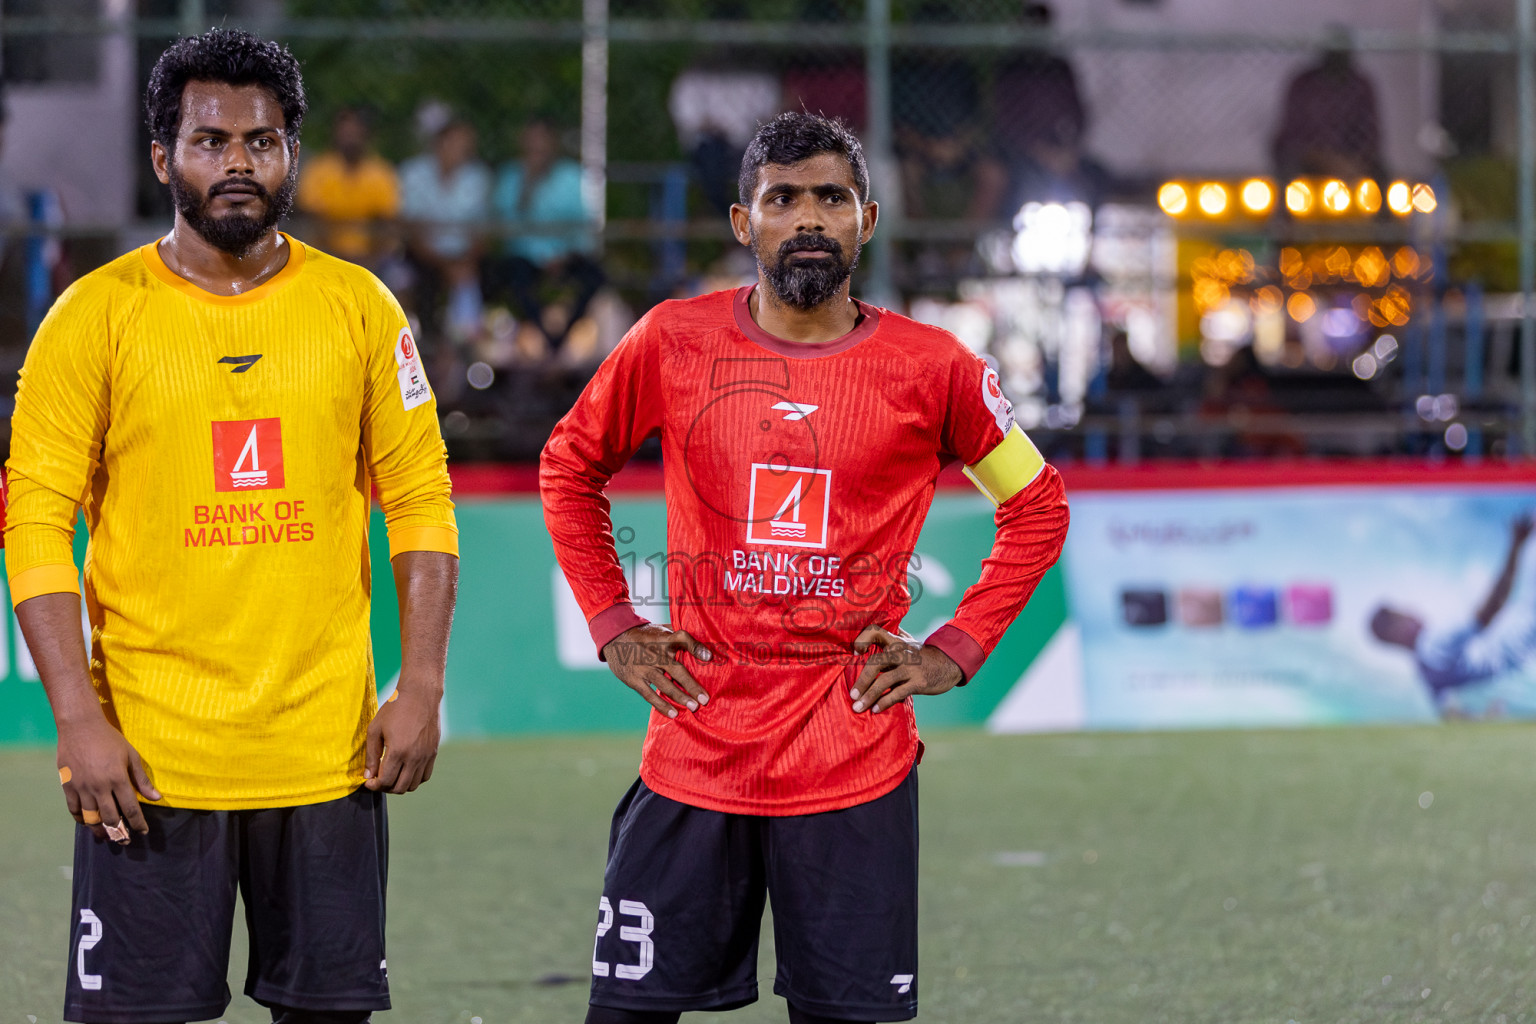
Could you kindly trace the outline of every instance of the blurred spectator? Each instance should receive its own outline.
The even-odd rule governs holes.
[[[1234,351],[1224,364],[1209,366],[1203,388],[1203,397],[1199,407],[1199,416],[1214,425],[1223,425],[1231,431],[1230,440],[1219,440],[1219,435],[1211,435],[1213,443],[1205,448],[1203,455],[1262,459],[1304,455],[1305,447],[1301,437],[1252,423],[1255,418],[1274,418],[1285,411],[1274,399],[1269,378],[1249,344]]]
[[[478,330],[481,314],[479,262],[483,244],[479,228],[489,219],[492,171],[476,156],[477,137],[472,126],[462,120],[451,120],[436,132],[431,151],[408,160],[400,167],[401,213],[407,224],[407,252],[416,276],[416,311],[427,329],[444,329],[457,340],[467,339]],[[446,298],[446,315],[440,317],[437,305]]]
[[[392,225],[400,210],[399,182],[394,168],[371,150],[369,125],[365,113],[357,108],[342,108],[332,122],[331,149],[303,160],[298,196],[299,209],[316,218],[316,245],[330,254],[375,269],[394,246]]]
[[[1074,69],[1066,58],[1042,45],[1026,47],[1000,64],[993,83],[993,138],[1009,172],[1009,212],[1030,201],[1054,202],[1083,201],[1096,208],[1110,188],[1109,174],[1083,152],[1088,121]],[[1022,17],[1025,25],[1042,33],[1050,29],[1053,16],[1050,6],[1042,3],[1025,3]]]
[[[703,194],[712,207],[724,215],[737,200],[737,182],[742,154],[760,124],[780,112],[781,82],[770,72],[744,68],[727,53],[717,59],[685,70],[673,81],[667,107],[677,130],[682,151],[689,157]]]
[[[803,110],[842,120],[857,132],[862,130],[867,120],[867,97],[864,59],[857,54],[841,59],[830,57],[798,62],[785,70],[783,78],[783,109],[788,110]]]
[[[593,258],[596,248],[593,219],[583,200],[581,168],[576,161],[560,156],[557,133],[549,122],[538,118],[527,125],[520,136],[521,158],[502,167],[494,194],[494,209],[502,224],[513,231],[505,244],[503,257],[488,262],[487,275],[488,292],[509,292],[520,315],[543,333],[553,351],[559,349],[571,327],[584,316],[593,297],[606,281],[603,271]],[[574,294],[564,314],[551,315],[545,304],[546,292],[570,286]]]
[[[1106,376],[1106,385],[1110,392],[1154,391],[1164,387],[1164,382],[1144,366],[1132,352],[1126,331],[1117,328],[1110,335],[1110,358]]]
[[[1332,42],[1316,64],[1293,77],[1286,91],[1280,125],[1271,146],[1276,172],[1285,180],[1299,175],[1343,178],[1382,177],[1383,169],[1378,104],[1373,82],[1354,63],[1351,40],[1346,29],[1337,26],[1331,30]]]
[[[976,120],[980,97],[974,68],[965,58],[924,55],[904,56],[892,62],[892,114],[896,148],[901,168],[905,211],[909,217],[963,218],[980,221],[1000,215],[1007,175],[999,162],[978,144]],[[951,23],[959,17],[948,3],[926,0],[911,16],[914,23]]]
[[[842,120],[858,133],[864,128],[867,118],[866,60],[863,51],[838,50],[807,54],[802,51],[785,69],[783,76],[783,110],[803,110]],[[821,0],[799,0],[795,20],[803,24],[837,22],[845,19],[845,14],[838,6]]]

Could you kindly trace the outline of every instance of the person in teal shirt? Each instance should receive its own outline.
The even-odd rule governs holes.
[[[518,314],[544,332],[552,352],[560,349],[571,326],[582,317],[595,294],[605,282],[605,275],[596,260],[596,227],[582,195],[581,168],[576,161],[561,157],[555,127],[544,119],[534,119],[522,131],[520,141],[521,158],[502,167],[493,196],[493,208],[507,235],[502,257],[489,268],[489,291],[509,296]],[[546,317],[547,298],[568,290],[571,294],[567,317]]]

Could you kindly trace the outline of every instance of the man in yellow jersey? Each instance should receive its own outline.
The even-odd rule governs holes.
[[[65,1019],[93,1024],[158,1024],[218,1017],[231,1000],[225,981],[236,889],[243,894],[252,951],[245,991],[283,1024],[356,1024],[389,1004],[383,934],[387,836],[383,794],[409,792],[431,776],[457,568],[457,536],[434,400],[401,309],[375,277],[275,230],[292,203],[305,98],[298,64],[286,49],[243,32],[217,30],[173,44],[153,68],[146,101],[155,173],[171,187],[177,211],[172,233],[82,278],[57,301],[28,350],[13,417],[6,561],[13,602],[54,711],[63,795],[77,822]],[[377,707],[368,624],[370,486],[384,508],[401,611],[403,664],[394,697]],[[71,536],[82,505],[91,538],[83,572],[91,651],[83,647]]]

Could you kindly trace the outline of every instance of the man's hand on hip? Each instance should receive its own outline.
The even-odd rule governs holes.
[[[603,648],[603,655],[614,674],[668,718],[676,718],[678,705],[694,712],[709,702],[709,697],[677,656],[685,652],[701,662],[709,662],[712,657],[710,650],[683,631],[674,631],[663,625],[647,623],[626,630]]]
[[[138,800],[138,794],[156,801],[162,796],[151,781],[138,753],[120,732],[99,713],[93,717],[85,716],[78,722],[59,724],[57,766],[69,813],[101,839],[111,838],[124,846],[130,842],[128,829],[146,835],[149,830]]]
[[[854,711],[882,712],[914,694],[936,695],[947,691],[963,681],[963,673],[957,664],[938,648],[921,644],[904,632],[893,634],[876,624],[865,628],[854,641],[854,649],[859,653],[873,652],[850,692]]]
[[[368,728],[366,742],[365,786],[371,790],[400,794],[411,792],[431,778],[441,735],[439,712],[442,690],[430,686],[414,685],[403,677],[394,693],[379,710]]]

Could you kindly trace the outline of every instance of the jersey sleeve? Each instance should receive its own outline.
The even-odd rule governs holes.
[[[402,310],[387,289],[369,275],[373,291],[364,298],[367,380],[363,409],[362,438],[369,472],[386,519],[391,558],[405,551],[434,551],[458,555],[458,539],[446,462],[446,450],[437,421],[435,400],[425,373],[420,353]]]
[[[599,369],[570,412],[556,426],[543,451],[540,466],[540,488],[546,523],[559,563],[587,620],[599,656],[607,643],[629,628],[646,622],[630,607],[629,588],[616,553],[609,504],[603,489],[645,439],[660,432],[662,403],[656,310],[637,323]]]
[[[20,374],[12,423],[11,453],[7,465],[6,567],[13,605],[47,593],[80,593],[72,546],[75,523],[100,463],[109,418],[111,310],[110,291],[86,279],[69,289],[54,305],[34,337]]]
[[[966,591],[953,618],[927,638],[926,643],[940,649],[961,667],[966,682],[978,671],[1031,596],[1040,579],[1060,555],[1069,521],[1063,481],[1014,421],[1012,406],[1002,391],[996,370],[968,353],[957,353],[949,364],[947,406],[942,440],[946,451],[963,461],[966,474],[997,508],[994,519],[997,534],[978,581]]]

